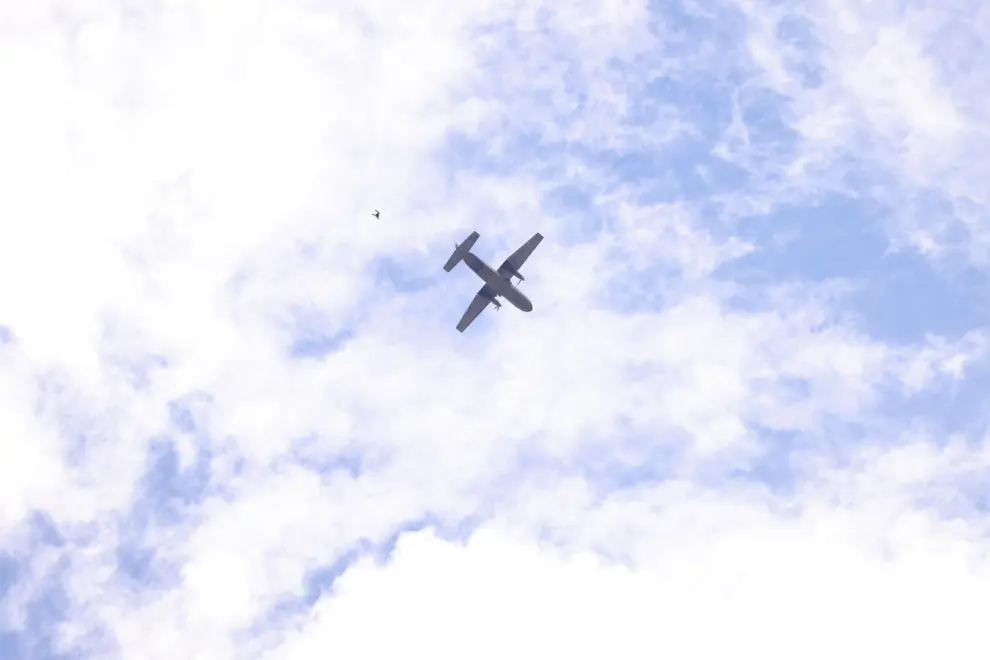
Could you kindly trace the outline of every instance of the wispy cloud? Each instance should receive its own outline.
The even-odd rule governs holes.
[[[177,0],[148,5],[33,3],[1,12],[0,213],[6,219],[0,248],[0,654],[11,657],[371,657],[429,645],[437,656],[601,654],[707,657],[736,647],[785,658],[814,639],[812,654],[872,657],[882,650],[968,657],[981,648],[974,613],[986,597],[985,404],[984,92],[979,72],[986,11],[964,3],[580,2],[185,3]],[[547,237],[524,269],[533,313],[487,311],[463,336],[452,328],[480,284],[466,268],[441,272],[452,245],[476,229],[476,252],[495,263],[537,230]]]

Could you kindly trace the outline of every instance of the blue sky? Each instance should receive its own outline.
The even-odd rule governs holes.
[[[377,658],[429,648],[434,657],[721,657],[730,651],[763,657],[982,657],[980,607],[989,597],[986,436],[988,223],[985,62],[990,12],[975,2],[535,0],[187,3],[76,5],[53,0],[0,8],[0,182],[0,426],[0,658]],[[534,312],[487,311],[462,335],[453,329],[480,283],[466,268],[441,271],[453,245],[475,229],[478,255],[495,264],[538,230],[545,239],[522,271]]]

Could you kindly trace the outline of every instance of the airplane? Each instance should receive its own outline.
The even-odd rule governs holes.
[[[480,235],[475,230],[460,244],[455,244],[454,252],[442,268],[449,273],[461,260],[486,283],[473,299],[457,325],[457,330],[462,333],[489,304],[494,304],[497,312],[502,306],[496,298],[503,297],[523,312],[530,312],[533,308],[531,301],[513,284],[512,277],[518,278],[521,283],[524,279],[519,270],[544,237],[538,232],[506,259],[496,271],[473,253],[471,249]]]

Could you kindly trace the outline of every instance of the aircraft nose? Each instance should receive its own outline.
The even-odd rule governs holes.
[[[523,298],[522,303],[523,303],[520,307],[521,310],[525,312],[532,312],[533,306],[530,300],[526,298]]]

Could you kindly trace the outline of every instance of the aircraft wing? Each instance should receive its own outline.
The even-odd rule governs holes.
[[[491,301],[490,297],[484,295],[488,289],[487,283],[474,297],[457,325],[457,330],[462,333],[477,317],[488,306]]]
[[[504,275],[511,272],[509,268],[518,273],[520,269],[538,245],[542,242],[543,237],[540,233],[536,233],[525,243],[508,257],[499,268],[498,272]]]

